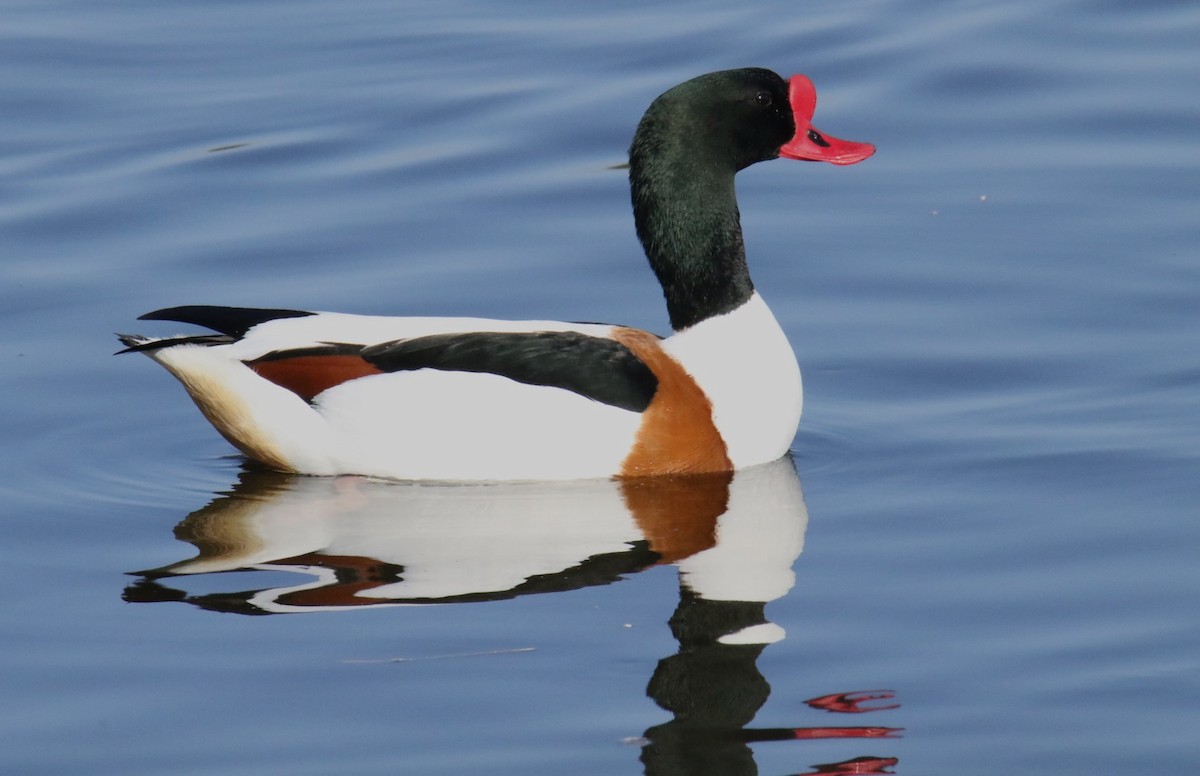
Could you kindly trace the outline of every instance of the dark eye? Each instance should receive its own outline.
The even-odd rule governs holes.
[[[807,136],[810,141],[821,147],[830,147],[830,144],[816,131],[812,129],[809,129]]]
[[[772,105],[772,95],[766,91],[759,91],[755,97],[755,102],[760,106],[766,107]]]

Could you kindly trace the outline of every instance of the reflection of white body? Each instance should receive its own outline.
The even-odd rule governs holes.
[[[401,578],[354,592],[355,597],[382,603],[504,593],[539,575],[563,574],[596,556],[629,552],[633,543],[647,541],[651,550],[678,563],[686,586],[702,597],[717,600],[768,601],[784,595],[793,584],[791,566],[802,550],[807,517],[799,482],[790,459],[736,472],[727,488],[704,488],[700,499],[680,499],[679,485],[658,492],[671,483],[643,482],[632,499],[620,481],[446,485],[399,484],[352,478],[283,478],[270,487],[223,497],[184,521],[177,533],[201,547],[201,556],[163,569],[174,574],[196,574],[244,568],[299,571],[317,577],[305,585],[258,592],[250,603],[264,611],[308,611],[341,607],[290,606],[279,601],[291,593],[336,584],[334,571],[315,562],[295,561],[301,556],[365,559],[403,567]]]
[[[731,490],[729,510],[718,519],[715,546],[679,561],[683,584],[706,600],[745,601],[770,601],[784,596],[794,585],[793,564],[803,550],[807,515],[800,492],[798,479],[792,478],[794,490],[783,490],[775,472],[776,467],[772,465],[748,470],[738,475]]]

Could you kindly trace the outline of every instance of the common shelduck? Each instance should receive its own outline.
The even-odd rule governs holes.
[[[428,317],[382,317],[274,309],[186,306],[149,312],[140,319],[184,322],[219,332],[157,339],[120,334],[125,350],[145,353],[175,376],[214,427],[243,454],[277,470],[318,475],[355,474],[411,480],[491,480],[625,477],[729,471],[778,459],[788,451],[802,413],[801,377],[794,353],[776,320],[754,287],[747,268],[734,185],[735,173],[754,163],[779,157],[848,165],[872,155],[873,145],[836,139],[811,127],[817,96],[809,78],[796,74],[788,82],[769,70],[754,68],[711,73],[680,84],[655,99],[638,124],[629,152],[629,178],[637,234],[662,287],[673,332],[668,338],[618,325]]]

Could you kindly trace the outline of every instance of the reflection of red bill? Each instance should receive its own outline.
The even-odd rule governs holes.
[[[805,703],[811,707],[839,713],[862,713],[899,708],[900,703],[882,706],[862,707],[863,703],[876,700],[891,700],[896,696],[893,690],[872,690],[870,691],[854,691],[832,694],[807,700]]]
[[[822,161],[840,165],[854,164],[871,156],[876,150],[873,144],[842,140],[818,131],[811,124],[816,105],[816,91],[810,79],[803,75],[793,75],[789,82],[789,97],[796,127],[794,138],[780,148],[780,156],[787,158],[811,161]]]
[[[807,727],[793,729],[792,737],[797,740],[809,740],[839,738],[898,738],[905,728],[869,727]]]
[[[898,762],[898,758],[860,757],[838,763],[815,765],[816,770],[799,776],[866,776],[893,773],[885,769],[895,766]]]

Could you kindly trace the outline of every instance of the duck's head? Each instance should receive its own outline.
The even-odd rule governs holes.
[[[664,292],[673,327],[677,332],[715,315],[730,312],[750,299],[754,289],[747,269],[734,184],[735,173],[751,164],[780,157],[845,165],[864,160],[876,150],[872,144],[841,140],[815,130],[811,123],[816,103],[815,89],[808,78],[799,74],[786,81],[771,70],[751,68],[716,72],[694,78],[661,94],[649,107],[640,122],[630,148],[630,183],[636,230]]]
[[[780,157],[845,165],[863,161],[876,151],[872,144],[842,140],[819,131],[811,123],[816,105],[816,91],[810,79],[803,75],[794,75],[787,81],[768,69],[747,68],[710,73],[685,82],[660,95],[651,105],[640,122],[631,151],[636,158],[642,151],[678,159],[691,158],[697,164],[736,172],[754,163]]]

